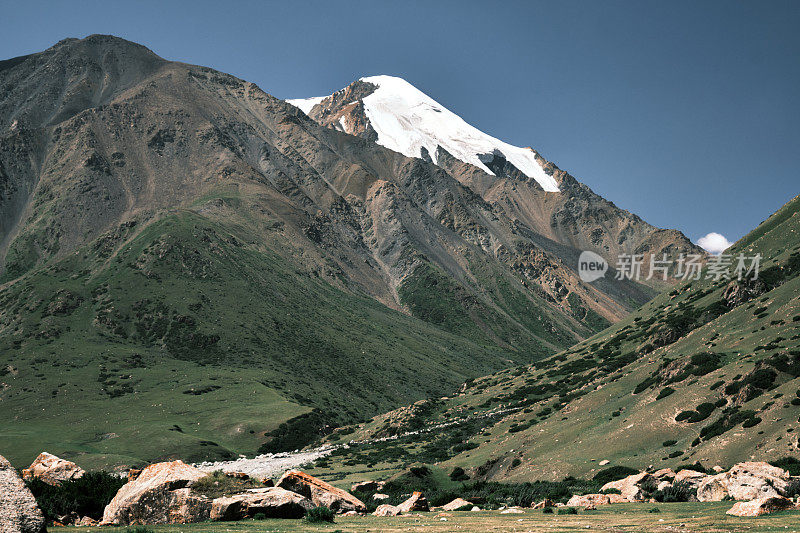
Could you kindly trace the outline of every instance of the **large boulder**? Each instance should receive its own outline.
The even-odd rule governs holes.
[[[415,492],[405,501],[397,507],[403,513],[408,513],[418,511],[429,511],[429,506],[427,500],[423,495],[422,492]]]
[[[464,499],[460,498],[457,498],[441,507],[443,511],[455,511],[467,507],[471,508],[473,505],[472,503]]]
[[[338,512],[354,511],[365,512],[367,507],[363,502],[351,494],[341,489],[335,487],[319,479],[302,472],[293,470],[287,472],[281,477],[276,486],[302,495],[311,500],[317,506],[324,506]]]
[[[210,516],[210,520],[223,521],[231,521],[252,518],[259,513],[268,518],[302,518],[308,510],[314,508],[312,501],[302,495],[277,487],[270,488],[252,489],[247,492],[213,500]]]
[[[796,507],[793,501],[787,498],[779,496],[774,496],[770,497],[766,497],[744,502],[737,502],[731,509],[727,511],[727,514],[736,516],[749,517],[754,517],[779,511],[793,509]]]
[[[737,500],[753,500],[768,497],[783,496],[788,487],[791,478],[787,471],[764,462],[743,462],[735,465],[727,472],[707,477],[698,487],[697,494],[698,501],[720,501],[728,497]]]
[[[80,478],[85,474],[85,471],[72,462],[60,458],[47,452],[42,452],[34,461],[29,468],[23,470],[23,478],[27,480],[34,478],[38,478],[51,485],[59,485],[64,482]]]
[[[401,510],[396,506],[385,504],[383,504],[378,506],[372,514],[375,516],[385,517],[392,516],[396,516],[401,514]]]
[[[45,519],[34,497],[14,468],[4,457],[0,456],[0,532],[5,533],[42,533],[46,531],[45,524]]]
[[[687,469],[683,469],[675,474],[674,483],[682,482],[696,489],[704,481],[710,476],[704,473]]]
[[[628,501],[624,496],[617,494],[587,494],[585,495],[573,495],[569,500],[566,505],[570,507],[593,507],[599,505],[606,505],[616,503],[624,503]]]
[[[207,497],[192,493],[190,486],[208,474],[180,461],[153,464],[147,467],[134,479],[125,484],[105,508],[102,524],[107,525],[151,524],[171,524],[201,522],[209,519],[212,503]]]
[[[618,489],[625,500],[631,502],[643,501],[646,492],[641,488],[647,485],[657,486],[657,479],[651,474],[646,472],[632,475],[617,481],[609,482],[602,486],[601,491],[606,491],[610,489]]]

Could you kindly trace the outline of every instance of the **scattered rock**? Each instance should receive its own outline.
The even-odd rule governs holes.
[[[698,501],[720,501],[727,497],[737,500],[753,500],[768,497],[781,496],[787,490],[790,478],[787,471],[764,462],[743,462],[735,465],[727,472],[709,476],[698,486],[697,495]]]
[[[372,497],[373,500],[378,501],[382,501],[388,499],[389,499],[390,495],[379,493],[375,493]]]
[[[546,498],[540,502],[536,503],[532,508],[535,509],[543,509],[549,507],[553,507],[553,503],[551,499]]]
[[[731,509],[727,511],[727,514],[736,516],[749,517],[754,517],[775,512],[794,508],[796,507],[793,501],[787,498],[779,496],[771,496],[744,502],[737,502]]]
[[[467,506],[472,507],[472,503],[464,499],[460,498],[457,498],[442,507],[442,510],[447,511],[455,511],[462,508],[467,507]]]
[[[23,470],[23,478],[27,480],[34,478],[39,478],[44,482],[51,485],[59,485],[64,482],[80,478],[85,474],[85,471],[72,462],[60,458],[47,452],[42,452],[34,461],[29,468]]]
[[[668,468],[664,468],[656,471],[651,474],[657,481],[670,481],[675,478],[676,474],[672,469]]]
[[[343,512],[343,516],[358,516],[361,514],[356,511],[348,511],[344,513]]]
[[[156,463],[145,468],[137,478],[128,481],[105,508],[101,525],[160,524],[189,523],[209,520],[212,502],[206,497],[192,494],[189,485],[208,474],[179,461]]]
[[[414,492],[412,496],[398,506],[398,509],[403,513],[408,513],[416,511],[428,511],[429,509],[427,499],[423,496],[422,492]]]
[[[639,472],[641,473],[632,475],[620,480],[607,483],[600,489],[603,491],[610,489],[615,489],[619,490],[624,499],[630,502],[644,501],[644,492],[641,488],[642,485],[654,483],[656,480],[654,476],[646,472]]]
[[[97,526],[99,522],[90,517],[87,516],[82,518],[74,524],[77,526],[86,527],[90,527]]]
[[[499,513],[502,514],[521,514],[525,512],[521,510],[515,507],[514,507],[503,510]]]
[[[716,473],[720,473],[724,472],[724,470],[721,466],[717,465],[716,465],[711,469]]]
[[[245,493],[237,494],[227,497],[221,497],[213,500],[210,515],[210,520],[221,521],[231,521],[252,518],[257,514],[262,513],[268,518],[302,518],[307,511],[315,507],[311,500],[297,493],[277,487],[253,489]]]
[[[382,490],[385,485],[385,482],[369,481],[365,481],[361,482],[358,482],[351,485],[351,492],[364,492],[377,491]]]
[[[11,464],[4,457],[0,456],[0,524],[2,533],[45,533],[45,519],[32,494]]]
[[[608,460],[603,460],[598,463],[599,466],[604,466],[610,464],[610,461]]]
[[[375,516],[387,517],[390,516],[395,516],[400,515],[401,511],[398,507],[386,504],[383,504],[378,506],[372,514]]]
[[[474,512],[481,511],[481,509],[477,506],[475,506],[469,511]]]
[[[352,510],[359,512],[366,512],[366,505],[353,495],[343,490],[337,488],[321,480],[300,471],[292,470],[285,473],[278,482],[277,486],[302,495],[308,498],[317,506],[324,506],[338,512],[344,512]]]
[[[587,507],[601,505],[606,505],[614,503],[624,503],[629,501],[624,496],[617,494],[588,494],[584,495],[573,495],[565,506],[572,507]]]

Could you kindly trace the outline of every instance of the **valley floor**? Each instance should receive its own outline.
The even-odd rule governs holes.
[[[212,523],[172,526],[151,526],[154,533],[216,533],[337,532],[390,532],[423,531],[435,533],[454,532],[557,532],[580,531],[643,532],[688,532],[701,531],[705,533],[720,532],[797,532],[800,528],[800,511],[789,511],[756,518],[726,516],[726,511],[732,506],[732,502],[710,502],[703,503],[641,504],[622,504],[599,507],[597,511],[581,511],[576,515],[545,514],[540,510],[525,509],[522,514],[502,514],[497,511],[439,513],[435,512],[397,517],[337,517],[335,524],[309,524],[302,520],[272,520]],[[70,530],[89,533],[126,532],[120,528],[70,528]]]

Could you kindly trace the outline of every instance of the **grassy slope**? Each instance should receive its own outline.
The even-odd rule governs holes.
[[[484,467],[486,477],[518,481],[592,475],[601,459],[635,467],[672,466],[699,460],[709,467],[751,459],[771,459],[800,453],[797,440],[800,410],[800,287],[800,198],[795,198],[736,245],[729,253],[762,254],[761,277],[764,283],[749,300],[732,308],[722,300],[728,282],[697,281],[685,283],[651,301],[620,323],[558,355],[529,367],[508,370],[468,383],[465,392],[413,415],[392,413],[377,418],[344,438],[359,440],[453,421],[461,422],[394,442],[357,446],[320,472],[337,472],[336,476],[364,470],[364,464],[377,463],[389,473],[416,460],[440,462],[445,466]],[[681,411],[694,411],[703,403],[717,404],[691,422],[674,420]],[[419,450],[437,447],[445,449],[438,457]],[[460,451],[462,441],[475,449]]]
[[[264,247],[265,241],[279,247],[281,239],[254,235],[232,218],[223,223],[183,210],[143,228],[124,226],[73,254],[33,272],[0,290],[0,375],[0,451],[14,463],[22,467],[43,449],[72,458],[85,466],[131,464],[167,456],[196,459],[254,452],[268,432],[280,423],[318,407],[340,423],[359,419],[419,397],[436,396],[469,376],[506,366],[508,354],[476,345],[416,319],[395,312],[369,299],[342,292]]]

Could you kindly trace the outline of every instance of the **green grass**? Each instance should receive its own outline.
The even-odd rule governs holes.
[[[723,531],[747,531],[753,533],[797,531],[800,511],[787,511],[757,518],[732,517],[724,513],[732,506],[731,502],[708,503],[626,504],[599,506],[596,511],[581,511],[573,515],[548,514],[538,510],[526,510],[521,514],[500,515],[499,511],[465,512],[446,513],[446,521],[442,521],[435,512],[396,517],[336,517],[336,524],[312,524],[302,520],[256,520],[237,522],[192,524],[169,526],[150,526],[155,533],[205,533],[328,532],[340,531],[354,533],[372,531],[388,532],[427,531],[436,533],[472,531],[586,531],[607,530],[637,532],[667,531],[674,530],[694,532]],[[74,528],[76,532],[96,532],[115,531],[119,528]]]

